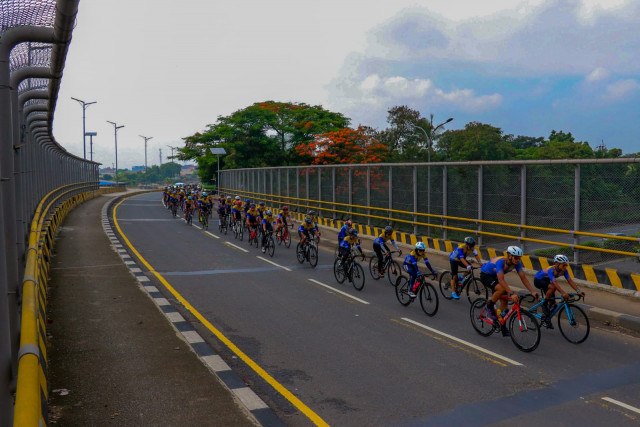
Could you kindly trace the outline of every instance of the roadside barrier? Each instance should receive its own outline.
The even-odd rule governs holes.
[[[66,216],[77,205],[102,194],[124,190],[120,187],[112,188],[99,188],[95,182],[86,182],[66,185],[53,190],[43,198],[37,207],[32,220],[26,257],[26,263],[22,291],[22,302],[20,344],[18,355],[18,372],[16,397],[14,411],[14,426],[41,426],[48,425],[48,409],[46,321],[47,286],[51,256],[56,232]]]

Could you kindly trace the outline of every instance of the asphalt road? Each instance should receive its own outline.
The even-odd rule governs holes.
[[[119,206],[116,214],[120,228],[135,249],[192,307],[255,363],[253,367],[244,362],[199,321],[157,279],[155,284],[196,326],[198,330],[287,425],[311,425],[310,418],[287,397],[289,392],[329,425],[514,425],[569,425],[639,425],[640,381],[640,339],[594,324],[587,342],[576,346],[565,341],[558,330],[543,330],[540,346],[532,353],[520,352],[509,339],[496,335],[485,338],[476,333],[469,322],[469,302],[441,300],[436,317],[426,317],[417,301],[407,307],[400,306],[388,281],[373,281],[367,271],[365,287],[360,293],[347,283],[339,285],[332,274],[333,249],[322,245],[317,269],[297,262],[295,254],[296,237],[289,249],[278,245],[273,259],[230,234],[221,236],[213,220],[209,234],[178,219],[173,219],[161,203],[159,192],[132,197]],[[282,388],[269,384],[255,369],[256,365],[269,374]],[[615,402],[631,405],[630,409]]]

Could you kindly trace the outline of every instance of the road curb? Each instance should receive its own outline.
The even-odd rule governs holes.
[[[108,215],[109,210],[116,201],[139,195],[142,191],[135,194],[115,197],[104,204],[101,213],[101,220],[104,231],[111,243],[113,250],[121,257],[123,262],[130,272],[137,279],[139,285],[153,301],[156,306],[169,322],[178,334],[189,346],[202,362],[235,397],[260,426],[283,426],[284,424],[271,409],[215,351],[183,316],[179,312],[177,308],[152,284],[149,278],[130,255],[113,230]]]

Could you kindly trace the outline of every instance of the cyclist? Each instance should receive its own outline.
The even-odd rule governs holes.
[[[343,240],[347,235],[349,231],[353,228],[353,224],[351,220],[347,220],[341,228],[338,235],[338,245],[340,245]]]
[[[410,276],[409,282],[411,285],[408,292],[409,297],[414,298],[416,297],[415,291],[416,293],[419,283],[418,279],[421,275],[417,263],[422,259],[424,259],[425,264],[430,271],[434,279],[438,276],[430,263],[426,255],[426,245],[422,242],[417,242],[415,248],[405,258],[403,264],[404,269]]]
[[[316,235],[317,241],[319,244],[320,240],[320,234],[321,236],[320,230],[318,226],[317,219],[317,215],[315,211],[314,210],[310,210],[309,209],[308,214],[311,218],[312,222],[314,225],[316,229]]]
[[[341,241],[340,245],[340,249],[339,256],[341,260],[342,265],[346,266],[347,260],[351,252],[352,245],[355,245],[360,253],[364,260],[364,255],[360,245],[360,240],[359,240],[357,231],[354,229],[350,229],[346,237]]]
[[[272,232],[273,230],[273,218],[271,210],[266,210],[262,220],[262,226],[263,230],[262,239],[262,253],[266,252],[267,233]]]
[[[451,289],[455,291],[459,265],[466,268],[467,272],[471,272],[472,267],[466,259],[467,256],[473,255],[480,265],[482,265],[482,263],[479,255],[477,249],[475,249],[476,241],[470,236],[464,238],[464,241],[450,254],[451,282],[450,280]],[[453,291],[451,295],[453,299],[459,300],[459,295]]]
[[[384,261],[383,255],[385,256],[389,253],[389,249],[386,244],[389,240],[393,246],[399,253],[399,255],[402,255],[402,251],[398,247],[395,241],[392,237],[393,227],[387,226],[381,234],[374,240],[373,247],[374,251],[378,258],[378,277],[384,277],[383,265]]]
[[[289,212],[289,207],[284,205],[281,211],[278,215],[276,220],[277,224],[277,231],[279,231],[288,226],[288,221],[292,221],[290,222],[293,223],[293,221]]]
[[[300,246],[304,246],[310,237],[311,232],[312,233],[317,236],[317,230],[310,216],[306,215],[303,223],[299,226],[298,230],[298,234],[300,238]]]
[[[222,221],[223,217],[226,213],[227,211],[226,200],[222,195],[218,200],[219,202],[217,208],[217,210],[219,217],[218,225],[220,225]]]
[[[257,208],[260,215],[262,217],[266,210],[265,203],[266,202],[262,201],[260,202],[259,203],[259,207]]]
[[[238,198],[232,208],[232,215],[234,222],[235,223],[240,222],[241,224],[242,218],[242,211],[243,213],[242,206],[242,202]]]
[[[185,200],[184,205],[184,216],[185,220],[187,217],[187,213],[193,211],[195,204],[193,198],[192,200],[192,196],[189,195]]]
[[[523,254],[522,249],[516,246],[509,246],[507,249],[507,255],[495,257],[481,267],[480,281],[488,288],[493,290],[494,292],[487,304],[487,309],[489,316],[493,321],[497,321],[497,314],[495,308],[495,303],[500,299],[501,311],[505,313],[508,307],[508,301],[499,298],[506,293],[516,304],[519,299],[516,293],[511,290],[504,277],[506,273],[515,270],[525,287],[538,299],[539,295],[533,288],[526,277],[521,259]],[[501,329],[503,336],[511,336],[504,324]]]
[[[258,211],[255,204],[251,204],[249,210],[246,211],[246,226],[248,230],[252,230],[250,229],[255,228],[257,229],[257,225],[260,218]]]
[[[570,276],[567,269],[569,261],[568,257],[559,253],[554,258],[554,265],[548,267],[537,272],[534,277],[534,286],[542,290],[543,294],[547,301],[543,302],[542,307],[543,315],[542,324],[548,328],[553,329],[549,316],[555,307],[555,301],[552,299],[555,295],[556,291],[560,292],[563,298],[568,299],[569,295],[559,286],[556,279],[562,275],[574,290],[580,295],[584,297],[585,293],[581,291]]]

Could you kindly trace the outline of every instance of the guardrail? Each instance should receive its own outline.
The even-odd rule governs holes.
[[[101,189],[96,182],[64,185],[48,193],[39,203],[32,220],[26,257],[26,266],[23,280],[20,343],[18,355],[18,372],[16,396],[14,410],[14,426],[42,426],[48,424],[48,407],[46,325],[47,282],[51,256],[56,231],[70,210],[81,203],[106,192],[121,191],[117,189]]]

